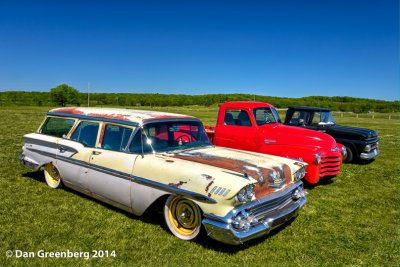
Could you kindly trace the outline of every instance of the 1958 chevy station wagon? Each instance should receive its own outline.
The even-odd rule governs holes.
[[[208,235],[215,239],[228,244],[240,244],[248,240],[261,236],[296,216],[306,201],[305,192],[300,180],[304,175],[307,164],[296,160],[238,150],[215,147],[210,142],[199,119],[193,117],[176,114],[136,110],[85,108],[58,108],[50,111],[36,133],[24,135],[23,153],[19,158],[22,164],[36,170],[44,167],[45,180],[50,187],[57,188],[63,184],[76,190],[138,215],[142,215],[155,201],[165,200],[164,215],[167,226],[174,235],[185,240],[193,240],[198,236],[203,224]]]

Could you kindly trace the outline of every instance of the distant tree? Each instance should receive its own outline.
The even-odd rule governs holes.
[[[79,106],[81,101],[80,102],[80,98],[79,91],[78,90],[65,84],[62,84],[50,90],[50,94],[51,100],[55,103],[64,107],[67,104],[75,104]]]

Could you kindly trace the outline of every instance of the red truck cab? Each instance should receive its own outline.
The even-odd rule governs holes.
[[[339,144],[329,135],[316,131],[283,125],[275,108],[270,104],[258,102],[253,102],[239,101],[224,103],[220,108],[218,115],[217,125],[215,127],[205,126],[206,131],[211,141],[217,146],[225,147],[262,153],[274,155],[296,159],[300,159],[309,164],[306,173],[305,179],[311,183],[317,183],[321,177],[337,175],[340,170],[342,159],[342,150],[343,146]]]

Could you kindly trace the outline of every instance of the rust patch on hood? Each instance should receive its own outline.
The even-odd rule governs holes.
[[[214,180],[215,178],[210,175],[204,174],[201,175],[206,178],[208,180]]]
[[[300,162],[296,162],[293,164],[300,167],[300,168],[305,166],[306,165]]]
[[[211,181],[207,186],[205,189],[205,190],[207,193],[209,189],[214,182],[215,181]]]
[[[173,163],[175,161],[171,160],[164,160],[169,163]]]
[[[175,188],[179,188],[184,184],[188,182],[181,181],[178,183],[169,183],[168,185]]]
[[[271,184],[274,185],[283,183],[290,184],[292,183],[290,167],[284,163],[282,167],[264,168],[256,165],[252,163],[241,160],[238,160],[230,158],[217,156],[199,152],[187,153],[184,152],[176,154],[172,157],[195,162],[217,167],[225,169],[244,174],[243,179],[247,179],[246,174],[258,181],[255,188],[255,194],[256,198],[262,197],[271,193],[279,190],[284,187],[270,187]],[[286,182],[282,180],[286,178]]]
[[[210,181],[207,185],[205,189],[205,192],[208,192],[211,186],[214,182],[215,178],[210,175],[204,174],[202,174],[202,178],[203,176],[206,180],[210,180]],[[211,193],[208,193],[208,197],[211,197]]]

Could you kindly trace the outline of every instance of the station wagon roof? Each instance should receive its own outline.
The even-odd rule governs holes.
[[[197,119],[194,117],[185,115],[163,112],[129,109],[107,108],[74,107],[69,108],[59,108],[53,109],[48,112],[49,115],[61,115],[77,117],[86,117],[96,119],[96,118],[101,119],[114,120],[121,121],[125,121],[133,123],[141,124],[146,121],[152,120],[167,119],[184,119],[182,118]]]
[[[323,111],[327,112],[331,111],[330,109],[326,108],[317,107],[301,106],[289,106],[290,109],[304,110],[311,111]]]

